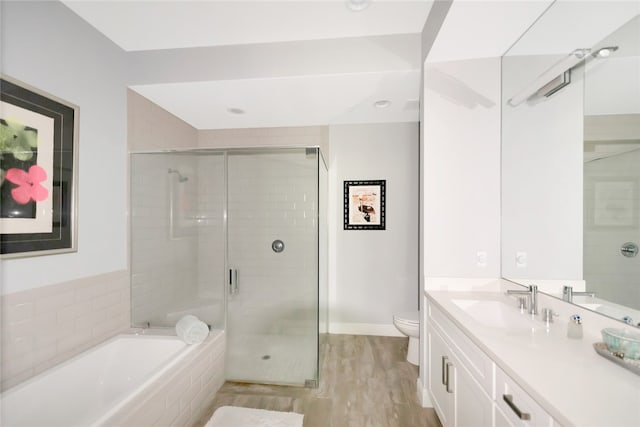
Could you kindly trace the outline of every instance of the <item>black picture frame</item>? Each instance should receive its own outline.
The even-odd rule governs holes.
[[[344,191],[343,195],[344,205],[344,230],[386,230],[386,180],[352,180],[350,181],[344,181]]]
[[[0,75],[0,124],[2,132],[0,142],[0,168],[1,172],[0,193],[0,258],[12,258],[57,254],[77,251],[77,176],[79,108],[74,105],[41,90],[37,89],[8,76]],[[25,139],[34,143],[24,143]],[[33,176],[38,177],[34,184]]]

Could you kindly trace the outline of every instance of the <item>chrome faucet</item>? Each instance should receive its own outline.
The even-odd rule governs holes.
[[[527,295],[529,302],[529,306],[528,313],[532,315],[538,315],[538,289],[537,285],[530,285],[527,290],[507,290],[507,294],[514,295]]]
[[[139,330],[135,332],[135,335],[143,335],[147,333],[145,332],[151,328],[150,320],[136,324],[132,324],[132,328],[137,329]]]
[[[563,286],[563,300],[567,302],[573,302],[573,296],[587,296],[594,297],[596,293],[592,292],[574,292],[572,286]]]

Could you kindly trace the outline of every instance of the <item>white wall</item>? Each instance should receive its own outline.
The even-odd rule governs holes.
[[[500,276],[500,58],[490,58],[431,63],[427,61],[424,67],[424,79],[421,150],[420,155],[422,167],[422,204],[421,261],[424,276],[420,278],[424,289],[462,287],[469,289],[482,288]],[[421,311],[421,332],[420,373],[418,393],[423,406],[431,406],[427,385],[427,366],[426,311]],[[423,306],[426,300],[422,295]]]
[[[583,116],[583,67],[577,67],[572,72],[572,83],[548,98],[533,102],[525,102],[515,107],[507,104],[508,100],[534,80],[539,74],[557,61],[557,55],[504,57],[503,62],[503,119],[502,152],[503,166],[502,187],[503,277],[514,279],[582,279],[582,220]],[[517,253],[526,254],[526,261],[516,262]]]
[[[394,313],[417,310],[418,306],[418,155],[419,136],[417,123],[396,123],[390,124],[331,126],[329,130],[331,159],[329,163],[330,227],[329,254],[330,258],[329,303],[330,332],[393,335],[399,334],[392,325],[392,317]],[[386,179],[386,230],[372,230],[366,231],[344,230],[342,221],[343,205],[343,180],[369,180]]]
[[[1,281],[2,305],[2,389],[10,387],[103,341],[129,325],[129,278],[127,270],[127,172],[125,63],[122,51],[59,2],[4,2],[0,3],[2,19],[0,30],[2,73],[79,106],[78,251],[74,253],[6,260],[2,261]]]
[[[424,131],[422,148],[424,200],[422,208],[424,221],[423,263],[425,277],[479,277],[500,278],[500,58],[488,58],[425,64],[424,112],[423,121]]]
[[[126,221],[126,93],[124,56],[121,50],[59,2],[2,2],[1,48],[3,73],[79,106],[79,146],[78,253],[2,261],[2,293],[10,293],[127,268]]]

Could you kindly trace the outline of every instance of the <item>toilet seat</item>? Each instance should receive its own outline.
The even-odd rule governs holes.
[[[415,311],[411,312],[406,312],[393,315],[394,322],[411,326],[415,326],[419,325],[419,311]]]

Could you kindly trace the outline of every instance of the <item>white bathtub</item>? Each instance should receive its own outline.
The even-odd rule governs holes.
[[[99,426],[140,393],[198,345],[188,346],[175,336],[129,335],[119,335],[106,342],[7,391],[2,394],[2,426],[7,427],[21,426],[36,427],[46,427]]]

